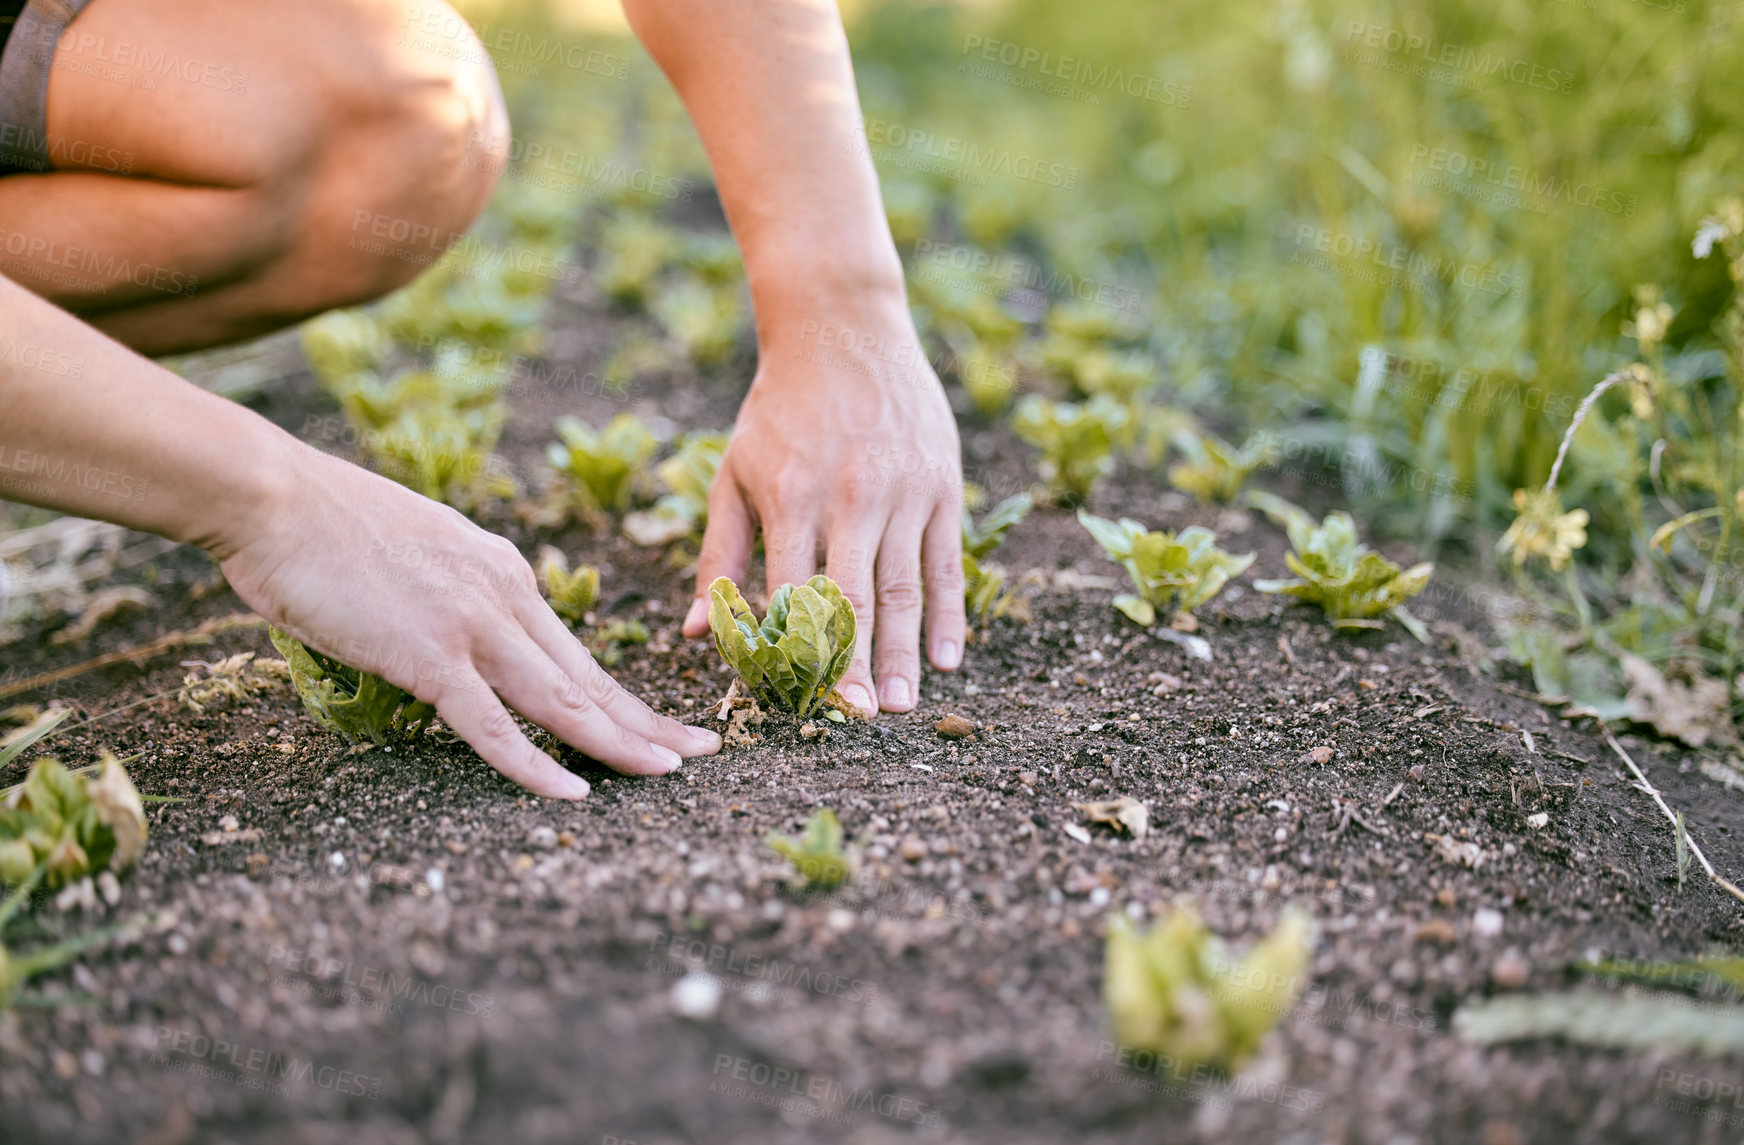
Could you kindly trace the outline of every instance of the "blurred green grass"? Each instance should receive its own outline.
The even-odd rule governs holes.
[[[1717,372],[1709,330],[1728,293],[1722,266],[1692,259],[1688,237],[1721,194],[1744,186],[1744,32],[1736,5],[1631,0],[1336,3],[1329,0],[1230,0],[1216,5],[1012,0],[970,5],[865,2],[851,7],[850,28],[871,146],[905,258],[942,251],[962,262],[978,252],[1022,260],[1035,293],[1009,293],[1011,262],[954,275],[955,287],[915,290],[923,324],[945,318],[966,293],[999,298],[1039,337],[1036,308],[1070,302],[1075,291],[1122,300],[1120,347],[1146,353],[1163,375],[1153,398],[1184,406],[1235,434],[1260,428],[1343,469],[1347,504],[1430,547],[1492,536],[1513,517],[1512,490],[1541,483],[1579,396],[1635,352],[1621,331],[1635,283],[1663,282],[1678,314],[1669,345],[1690,350],[1674,369]],[[495,55],[515,114],[522,167],[532,172],[563,148],[705,187],[707,164],[674,96],[642,51],[621,31],[579,29],[539,3],[469,8],[484,30],[517,29]],[[1610,517],[1604,427],[1582,432],[1564,480],[1565,500],[1594,510],[1593,556],[1622,565],[1630,554],[1624,522]],[[539,62],[527,44],[536,30],[626,61],[620,73]],[[597,179],[584,190],[611,213],[682,214],[681,204]],[[1055,388],[1045,371],[1027,370],[1024,388]]]

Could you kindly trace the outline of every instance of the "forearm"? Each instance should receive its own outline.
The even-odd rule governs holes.
[[[858,309],[904,307],[902,268],[885,219],[876,174],[864,142],[861,114],[845,32],[833,0],[625,0],[625,9],[639,37],[672,81],[697,127],[712,166],[727,216],[743,253],[761,326],[773,318],[843,301]]]
[[[275,495],[295,441],[255,414],[171,374],[6,279],[0,277],[0,496],[79,516],[102,519],[204,547],[222,560],[237,528]]]

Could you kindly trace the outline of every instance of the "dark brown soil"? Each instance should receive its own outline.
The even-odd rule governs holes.
[[[90,720],[51,741],[69,763],[128,752],[141,790],[188,800],[153,806],[151,846],[115,914],[151,918],[139,937],[31,987],[63,999],[0,1016],[0,1140],[59,1142],[886,1142],[1407,1142],[1720,1141],[1740,1109],[1688,1095],[1744,1080],[1736,1063],[1538,1044],[1484,1051],[1451,1034],[1453,1010],[1497,991],[1492,969],[1525,958],[1527,990],[1569,986],[1569,963],[1596,947],[1644,958],[1686,958],[1737,940],[1741,905],[1700,880],[1678,890],[1671,830],[1587,724],[1569,723],[1479,670],[1444,637],[1427,649],[1401,631],[1336,635],[1311,611],[1256,594],[1247,576],[1202,617],[1216,656],[1208,665],[1134,628],[1081,578],[1115,575],[1068,513],[1041,510],[1019,527],[998,557],[1025,586],[1033,618],[990,625],[957,675],[928,677],[919,710],[802,739],[792,721],[770,720],[759,744],[690,763],[666,780],[622,779],[573,756],[595,787],[577,806],[528,798],[454,743],[354,752],[310,723],[288,690],[195,713],[176,704],[180,660],[269,647],[259,629],[226,634],[212,647],[104,670],[15,700],[71,699]],[[1110,911],[1149,916],[1192,894],[1213,927],[1241,946],[1269,930],[1285,903],[1303,903],[1321,927],[1310,992],[1236,1080],[1123,1065],[1100,1010],[1102,935]],[[505,512],[484,518],[532,551],[546,539],[604,568],[606,613],[645,620],[655,639],[626,652],[618,676],[662,709],[700,721],[730,682],[710,647],[676,635],[688,588],[680,561],[579,530],[533,536]],[[556,414],[658,413],[685,429],[726,427],[748,371],[743,361],[721,381],[677,377],[639,386],[624,403],[581,383],[521,391],[505,454],[529,474]],[[9,680],[71,663],[241,608],[202,556],[182,550],[153,566],[162,608],[64,648],[40,635],[4,649]],[[1738,797],[1702,777],[1689,753],[1627,735],[1623,741],[1722,872],[1744,873]],[[763,839],[828,806],[864,849],[860,880],[828,897],[793,892]],[[1280,571],[1283,540],[1267,523],[1188,507],[1145,473],[1124,473],[1094,504],[1156,525],[1219,524],[1227,547],[1255,549],[1261,576]],[[598,372],[622,323],[583,295],[560,301],[546,378]],[[1003,431],[965,420],[971,479],[1003,492],[1026,480],[1027,452]],[[1150,804],[1154,832],[1137,842],[1093,826],[1088,844],[1069,835],[1076,802],[1119,794]],[[319,441],[333,406],[303,377],[270,391],[262,410]],[[673,984],[696,966],[718,974],[724,994],[714,1017],[680,1017]],[[1426,833],[1479,845],[1476,871],[1442,859]],[[98,920],[48,907],[33,916],[44,934],[83,930]],[[1455,599],[1421,611],[1481,631],[1481,616]],[[979,727],[960,742],[932,730],[950,712]],[[1500,912],[1499,935],[1473,923],[1483,910]]]

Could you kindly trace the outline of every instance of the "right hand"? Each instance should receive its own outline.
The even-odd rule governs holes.
[[[253,609],[309,646],[359,670],[377,674],[434,706],[443,720],[498,771],[539,796],[574,799],[587,795],[588,784],[531,743],[508,712],[510,707],[566,743],[624,774],[664,774],[679,766],[682,757],[715,753],[721,744],[718,734],[659,715],[612,680],[542,598],[532,569],[513,544],[478,527],[460,513],[383,478],[302,445],[288,443],[290,484],[225,535],[206,542],[233,588]]]

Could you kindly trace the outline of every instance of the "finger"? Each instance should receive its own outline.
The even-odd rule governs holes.
[[[727,465],[723,465],[710,490],[708,500],[708,517],[698,562],[693,602],[682,625],[682,634],[687,637],[701,636],[708,631],[708,591],[716,577],[725,576],[737,583],[742,582],[751,551],[753,533],[750,513],[738,484]]]
[[[593,680],[591,691],[601,709],[619,725],[649,741],[664,746],[685,757],[715,753],[721,746],[721,736],[707,729],[688,725],[655,712],[644,702],[627,691],[602,669],[589,651],[543,601],[527,602],[522,621],[531,637],[567,676],[578,682]]]
[[[926,626],[930,661],[937,670],[952,671],[960,666],[966,639],[966,613],[962,556],[962,511],[960,498],[947,498],[936,506],[925,531],[922,556],[926,599]]]
[[[479,671],[510,707],[563,741],[617,771],[628,774],[659,775],[679,767],[682,758],[671,748],[651,742],[615,721],[601,706],[604,691],[617,686],[600,672],[590,680],[576,680],[565,673],[529,639],[521,634],[478,657]]]
[[[537,749],[527,738],[488,684],[474,671],[468,670],[463,677],[445,688],[433,701],[442,720],[476,750],[488,764],[512,781],[540,796],[573,800],[586,797],[590,789],[586,780],[566,770],[551,756]]]
[[[917,700],[920,673],[919,646],[922,619],[923,583],[920,561],[926,518],[904,514],[892,519],[881,539],[875,565],[876,628],[873,639],[874,663],[880,706],[884,711],[901,712],[912,710]]]
[[[846,522],[831,538],[826,560],[826,573],[840,588],[855,610],[857,626],[856,645],[850,664],[838,688],[846,699],[868,716],[875,715],[878,709],[874,696],[870,657],[876,618],[873,567],[884,521],[873,525],[858,521]]]
[[[816,534],[809,521],[777,505],[763,519],[774,522],[764,528],[766,575],[766,592],[771,595],[781,586],[786,584],[803,585],[817,570],[817,545]]]

